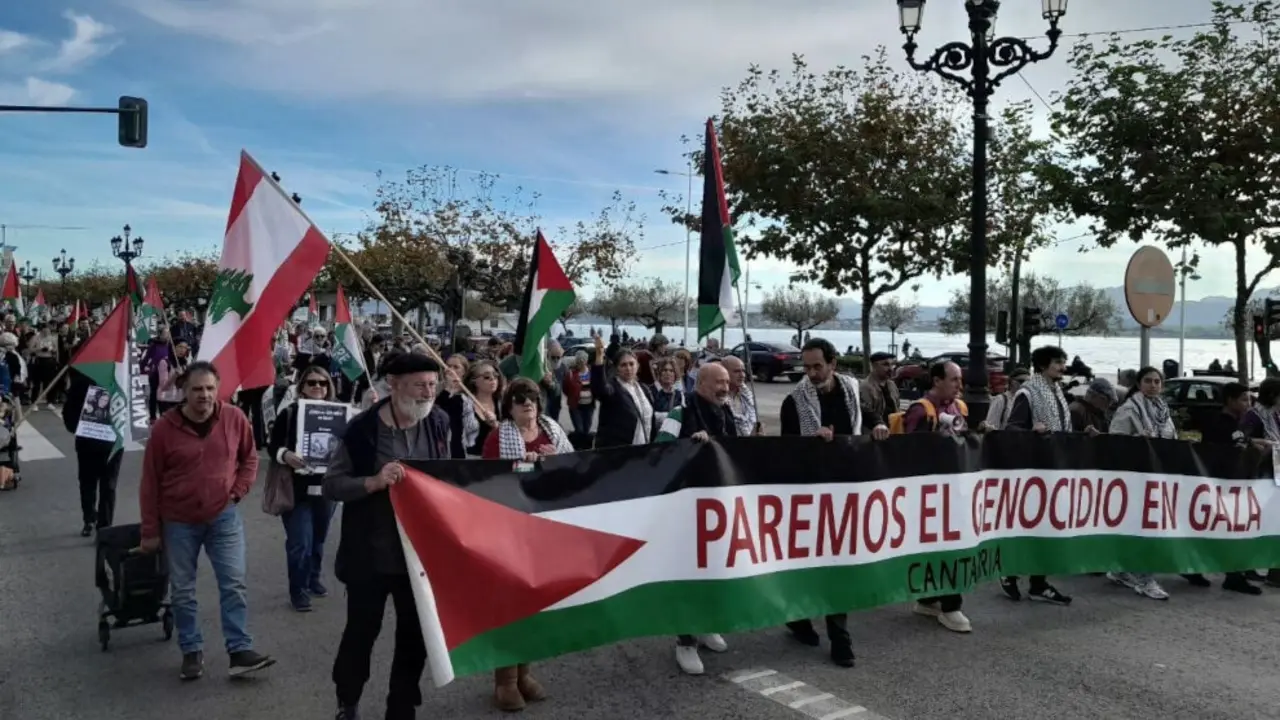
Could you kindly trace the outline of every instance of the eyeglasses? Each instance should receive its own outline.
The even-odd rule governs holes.
[[[309,379],[304,382],[305,387],[314,388],[323,387],[327,387],[331,384],[326,380]]]

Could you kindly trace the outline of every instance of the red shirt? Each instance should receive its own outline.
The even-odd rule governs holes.
[[[494,431],[489,434],[484,443],[482,450],[482,459],[502,459],[500,453],[500,431]],[[544,431],[540,431],[538,435],[533,441],[525,443],[525,451],[528,453],[537,453],[539,448],[548,445],[553,445],[551,440]]]
[[[233,498],[244,499],[256,478],[259,460],[250,424],[241,410],[224,402],[216,411],[207,434],[201,438],[179,409],[169,410],[157,420],[146,443],[140,486],[141,534],[144,539],[159,537],[161,522],[200,524],[209,522],[225,509]]]

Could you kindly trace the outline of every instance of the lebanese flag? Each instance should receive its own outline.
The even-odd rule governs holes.
[[[574,301],[575,297],[574,289],[542,233],[539,229],[536,235],[530,267],[530,271],[520,313],[514,345],[520,356],[520,375],[540,383],[546,373],[550,371],[546,355],[546,345],[554,324]]]
[[[130,373],[129,340],[131,320],[131,299],[127,294],[116,306],[100,327],[82,344],[70,362],[71,369],[84,375],[95,385],[106,390],[110,398],[111,424],[115,431],[115,440],[111,454],[120,451],[127,439],[131,439],[130,404]]]
[[[704,192],[703,190],[697,305],[697,338],[701,340],[724,326],[735,310],[734,289],[741,273],[725,191],[719,147],[713,121],[708,119],[705,130],[705,145],[703,159]]]
[[[346,377],[354,382],[367,372],[364,362],[364,358],[357,331],[353,324],[349,306],[342,285],[337,285],[337,306],[335,310],[335,341],[332,353]]]
[[[10,263],[3,286],[0,290],[0,302],[9,307],[16,315],[19,320],[25,318],[25,313],[19,280],[16,270],[16,259]]]
[[[213,361],[221,376],[219,399],[226,401],[243,386],[271,355],[275,330],[292,312],[296,302],[322,268],[329,251],[329,240],[248,153],[243,151],[233,195],[219,268],[209,305],[201,347],[201,358]]]

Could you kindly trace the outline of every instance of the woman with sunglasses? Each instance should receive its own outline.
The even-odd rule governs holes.
[[[274,423],[268,445],[271,461],[290,469],[293,475],[294,508],[281,514],[286,534],[285,544],[290,601],[296,612],[310,612],[312,597],[326,597],[327,590],[321,581],[324,546],[335,504],[322,496],[321,490],[324,474],[322,470],[309,467],[296,452],[298,404],[291,403],[282,408]],[[333,401],[334,395],[331,378],[326,368],[311,365],[301,373],[296,390],[298,399]]]
[[[526,378],[517,378],[511,382],[502,397],[500,410],[505,418],[485,440],[483,446],[482,458],[529,462],[536,462],[548,456],[575,452],[574,448],[559,423],[544,415],[541,390],[536,383]],[[547,693],[538,681],[533,678],[528,663],[513,667],[495,669],[494,703],[501,710],[510,712],[523,710],[527,703],[546,699]]]
[[[446,388],[448,395],[439,404],[450,417],[450,456],[455,459],[476,458],[481,456],[485,441],[503,417],[500,404],[505,386],[505,380],[496,363],[490,360],[479,360],[471,364],[462,384],[471,392],[470,397],[462,391],[456,372],[450,367],[446,372]]]

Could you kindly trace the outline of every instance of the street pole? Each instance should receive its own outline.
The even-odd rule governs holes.
[[[973,161],[972,176],[969,346],[969,362],[965,379],[965,400],[969,407],[969,423],[976,423],[985,419],[990,398],[988,385],[986,329],[987,212],[987,147],[989,139],[988,102],[1000,83],[1029,64],[1049,58],[1056,50],[1061,33],[1057,23],[1066,11],[1066,0],[1044,0],[1043,16],[1049,23],[1047,34],[1051,46],[1044,52],[1034,51],[1024,39],[1013,37],[994,38],[994,25],[1000,5],[999,0],[965,0],[970,38],[970,42],[951,42],[939,47],[925,62],[917,61],[915,36],[920,30],[925,0],[898,0],[901,30],[906,37],[904,48],[907,62],[915,70],[934,73],[964,88],[973,102]]]
[[[693,179],[693,165],[691,160],[687,174],[688,186],[686,197],[686,214],[685,273],[685,301],[682,346],[689,348],[688,336],[691,314],[691,299],[690,295],[691,283],[691,246],[692,230],[688,223],[688,219],[691,215]]]
[[[749,342],[749,325],[748,321],[750,288],[749,263],[744,263],[744,276],[745,282],[743,304],[739,311],[742,313],[743,343]]]
[[[1187,258],[1187,250],[1184,246],[1182,251],[1180,271],[1181,275],[1180,282],[1180,304],[1179,309],[1180,315],[1179,332],[1178,365],[1180,375],[1186,375],[1185,360],[1185,344],[1186,322],[1185,312],[1186,306]]]

